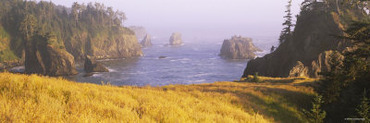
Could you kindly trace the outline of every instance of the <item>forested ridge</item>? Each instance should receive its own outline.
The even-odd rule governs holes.
[[[106,7],[104,4],[96,3],[81,4],[75,3],[69,8],[64,6],[56,5],[51,2],[39,1],[41,2],[17,0],[1,0],[0,5],[0,62],[19,61],[22,63],[22,59],[24,59],[24,53],[27,41],[33,40],[33,36],[39,36],[46,37],[48,44],[58,49],[67,51],[74,56],[76,61],[80,61],[84,59],[84,55],[90,55],[99,58],[110,58],[123,57],[140,56],[142,53],[134,33],[123,25],[124,20],[126,20],[125,13],[115,10],[111,7]]]

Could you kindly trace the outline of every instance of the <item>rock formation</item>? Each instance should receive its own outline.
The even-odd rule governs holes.
[[[222,47],[220,51],[220,56],[224,58],[237,59],[252,59],[256,57],[256,56],[255,52],[260,51],[262,51],[253,45],[251,38],[244,38],[240,36],[233,36],[231,39],[227,40],[224,41]]]
[[[145,28],[141,26],[130,26],[129,29],[133,31],[135,34],[138,40],[143,40],[147,34],[147,32]]]
[[[102,63],[97,62],[90,57],[91,56],[86,56],[85,58],[84,69],[86,73],[99,72],[108,72],[110,71],[101,64]]]
[[[148,47],[152,46],[151,39],[151,37],[148,33],[140,43],[142,47]]]
[[[70,54],[63,48],[57,47],[53,47],[52,45],[48,44],[57,38],[55,36],[49,35],[42,36],[40,35],[35,35],[32,40],[26,42],[25,53],[25,71],[26,73],[39,74],[53,76],[62,76],[73,75],[77,74],[77,72],[75,68],[74,57]]]
[[[85,55],[89,55],[95,59],[107,59],[135,57],[143,55],[140,45],[135,34],[135,32],[124,26],[121,22],[123,16],[119,17],[104,15],[99,15],[99,18],[91,18],[90,14],[86,14],[80,15],[78,20],[74,20],[77,18],[70,18],[68,11],[62,14],[60,10],[56,9],[51,9],[47,12],[51,15],[47,17],[39,11],[33,14],[34,10],[41,10],[41,6],[35,5],[39,2],[29,2],[31,4],[36,4],[28,9],[17,7],[20,2],[14,2],[14,4],[9,4],[6,10],[0,12],[1,13],[0,20],[0,62],[1,64],[0,69],[8,69],[16,66],[25,64],[25,55],[23,55],[27,48],[25,38],[30,41],[36,32],[42,35],[49,32],[54,34],[57,40],[48,43],[48,53],[52,56],[54,52],[61,54],[65,57],[72,55],[77,62],[83,62]],[[102,9],[86,9],[79,11],[82,13],[106,12],[107,7]],[[33,13],[32,15],[28,16],[27,24],[23,23],[24,13],[29,13]],[[34,45],[30,45],[39,48],[29,48],[28,51],[41,51],[41,47]],[[51,8],[64,8],[64,7],[53,4],[49,4]],[[32,70],[28,69],[28,72],[36,72],[37,73],[45,70]],[[109,20],[115,20],[115,23],[108,23]],[[36,56],[34,52],[29,52],[28,55],[32,54]],[[37,54],[44,54],[44,52],[40,52]],[[34,62],[40,62],[40,59]],[[8,19],[16,17],[16,19]],[[41,24],[46,22],[49,24]],[[14,9],[14,12],[9,11]],[[32,25],[32,28],[27,26]],[[116,15],[119,13],[113,13]],[[66,50],[69,53],[65,53]],[[41,2],[40,5],[44,3]]]
[[[136,37],[133,33],[127,33],[114,34],[114,36],[110,37],[108,36],[110,35],[101,35],[100,39],[96,37],[96,38],[88,36],[86,32],[81,34],[74,34],[76,35],[71,38],[71,41],[65,42],[68,53],[69,52],[78,60],[76,61],[81,61],[84,59],[85,55],[89,55],[94,58],[96,59],[117,58],[133,57],[142,56],[143,54],[141,47]]]
[[[309,12],[301,12],[301,15],[298,17],[295,29],[291,39],[287,40],[283,43],[273,52],[264,56],[264,57],[249,61],[245,70],[243,76],[252,75],[257,72],[263,76],[281,77],[296,76],[303,76],[316,78],[320,77],[319,72],[324,72],[330,70],[330,65],[331,55],[336,54],[339,61],[342,57],[334,51],[338,51],[341,52],[347,45],[340,39],[332,35],[343,35],[343,26],[335,13],[328,12],[323,9],[310,9]],[[323,3],[314,3],[318,5]]]
[[[183,44],[181,34],[179,33],[173,33],[171,36],[169,41],[170,45],[179,45]]]

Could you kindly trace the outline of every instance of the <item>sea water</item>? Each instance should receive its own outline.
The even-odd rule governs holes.
[[[178,46],[167,46],[168,40],[164,39],[152,39],[153,46],[151,47],[143,48],[144,56],[135,58],[117,59],[108,59],[99,61],[107,67],[110,72],[96,73],[93,75],[88,77],[84,77],[83,67],[79,67],[78,70],[80,74],[70,78],[69,79],[80,82],[87,82],[100,84],[102,81],[110,84],[119,86],[123,85],[142,86],[150,85],[151,86],[160,86],[174,84],[188,84],[211,83],[218,81],[230,81],[239,80],[243,73],[248,61],[247,59],[224,59],[219,56],[220,51],[223,41],[184,41],[184,45]],[[253,39],[256,45],[265,51],[256,54],[262,56],[270,51],[269,49],[274,38],[268,37],[266,38]],[[165,56],[165,58],[158,58],[161,56]]]

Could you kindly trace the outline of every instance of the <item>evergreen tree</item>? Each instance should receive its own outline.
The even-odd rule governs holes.
[[[289,0],[288,3],[288,5],[286,5],[287,10],[285,11],[287,15],[284,16],[285,20],[286,21],[282,24],[284,27],[281,32],[279,39],[279,42],[280,44],[284,42],[288,39],[290,38],[292,32],[291,29],[293,27],[292,20],[291,5],[292,7],[292,0]]]
[[[37,22],[36,17],[32,16],[34,15],[27,14],[21,23],[19,30],[20,30],[23,35],[25,40],[30,40],[36,30]]]
[[[308,117],[309,118],[309,122],[314,123],[323,123],[323,120],[326,116],[326,112],[321,109],[321,106],[324,102],[321,95],[317,95],[314,99],[314,102],[312,102],[312,108],[309,112],[305,110],[304,111]]]
[[[364,20],[355,22],[348,27],[345,31],[346,35],[342,37],[351,43],[352,47],[348,48],[344,55],[344,59],[342,65],[339,66],[337,65],[332,66],[332,68],[336,68],[336,70],[324,73],[321,92],[324,97],[326,103],[326,110],[328,113],[328,120],[336,120],[346,118],[346,117],[355,116],[356,112],[354,109],[356,108],[356,104],[360,103],[361,94],[363,89],[370,88],[370,82],[369,84],[370,76],[370,66],[369,62],[370,54],[370,19],[366,19]]]

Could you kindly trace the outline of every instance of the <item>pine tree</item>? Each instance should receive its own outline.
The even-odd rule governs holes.
[[[326,116],[326,112],[321,109],[321,106],[324,102],[321,95],[317,95],[314,99],[314,102],[312,102],[312,108],[309,112],[305,110],[304,111],[308,117],[309,118],[309,122],[314,123],[323,123],[323,120]]]
[[[37,22],[36,16],[35,18],[33,15],[28,14],[24,17],[23,21],[22,21],[19,29],[23,35],[25,40],[30,40],[30,39],[33,35],[36,30]]]
[[[287,15],[284,16],[285,20],[285,22],[281,25],[285,26],[282,30],[279,38],[279,42],[280,44],[284,42],[290,37],[292,32],[291,29],[293,27],[292,20],[291,5],[292,7],[292,0],[289,0],[288,3],[288,5],[286,5],[287,10],[285,11]]]

